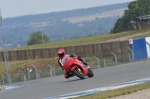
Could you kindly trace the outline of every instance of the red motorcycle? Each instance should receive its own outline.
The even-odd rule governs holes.
[[[85,79],[86,76],[91,77],[95,76],[94,75],[93,71],[89,68],[88,68],[85,66],[84,65],[81,61],[76,58],[73,58],[68,55],[67,55],[62,59],[63,67],[68,73],[74,75],[72,76],[76,76],[80,78],[81,79]]]

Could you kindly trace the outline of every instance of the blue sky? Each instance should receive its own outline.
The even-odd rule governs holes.
[[[27,15],[31,14],[35,14],[46,13],[59,11],[70,10],[74,9],[87,8],[91,7],[107,5],[112,4],[128,2],[135,1],[133,0],[0,0],[0,5],[1,11],[3,18],[19,16]]]

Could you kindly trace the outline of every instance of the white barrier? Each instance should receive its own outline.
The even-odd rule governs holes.
[[[146,44],[147,51],[147,55],[149,59],[150,57],[150,37],[146,37],[145,40],[147,41],[145,42],[149,44]]]

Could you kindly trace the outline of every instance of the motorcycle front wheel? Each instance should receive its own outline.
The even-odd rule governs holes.
[[[88,69],[88,73],[89,72],[87,76],[91,78],[92,77],[94,76],[94,72],[90,69]]]
[[[85,77],[82,72],[81,69],[77,68],[76,67],[73,71],[74,74],[81,79],[85,79]]]

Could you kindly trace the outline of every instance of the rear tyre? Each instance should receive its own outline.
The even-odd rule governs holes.
[[[73,71],[74,74],[81,79],[85,79],[85,77],[82,72],[79,68],[75,68]]]
[[[94,73],[89,67],[87,76],[89,77],[93,77],[94,75]]]

